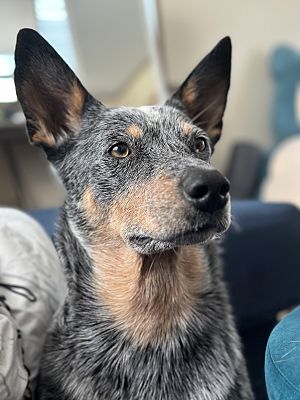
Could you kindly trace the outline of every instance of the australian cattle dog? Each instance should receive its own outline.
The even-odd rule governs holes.
[[[37,32],[24,28],[18,35],[15,57],[16,61],[15,81],[18,98],[25,114],[30,142],[41,147],[60,175],[68,193],[61,214],[55,242],[65,272],[68,288],[64,305],[51,327],[45,346],[37,396],[42,400],[249,400],[253,398],[222,275],[218,254],[218,238],[230,225],[229,181],[209,163],[220,134],[230,81],[231,59],[231,41],[227,36],[203,59],[173,95],[162,105],[156,106],[108,108],[89,94],[69,67],[49,44]]]

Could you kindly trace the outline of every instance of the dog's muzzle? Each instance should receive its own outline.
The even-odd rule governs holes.
[[[154,232],[144,231],[141,229],[127,229],[124,235],[124,240],[132,247],[139,252],[148,254],[167,250],[180,246],[203,243],[224,232],[228,227],[230,223],[230,197],[229,193],[230,185],[228,180],[218,171],[209,166],[202,167],[192,166],[187,166],[181,171],[177,175],[178,188],[180,192],[181,201],[184,199],[180,207],[172,209],[172,204],[169,205],[169,211],[158,209],[156,214],[161,216],[159,223],[161,230]]]

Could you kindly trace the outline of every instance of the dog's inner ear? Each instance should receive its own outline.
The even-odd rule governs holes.
[[[71,135],[75,135],[79,130],[81,113],[85,99],[85,93],[75,80],[67,85],[63,90],[54,84],[48,86],[48,82],[40,81],[35,84],[31,81],[25,81],[22,89],[24,98],[22,104],[23,109],[27,120],[27,128],[31,141],[36,144],[42,144],[48,147],[57,147],[67,139]]]
[[[26,119],[28,132],[30,139],[33,143],[48,147],[57,147],[71,136],[75,136],[79,131],[81,116],[85,101],[88,94],[78,79],[69,67],[49,44],[35,31],[28,29],[22,29],[18,35],[15,56],[16,65],[15,74],[15,80],[17,95],[23,109]]]
[[[201,61],[166,104],[179,109],[185,113],[192,121],[196,125],[208,133],[213,143],[216,143],[220,137],[223,122],[222,121],[227,99],[227,96],[230,84],[231,58],[231,43],[230,38],[226,37],[218,43],[216,47]]]

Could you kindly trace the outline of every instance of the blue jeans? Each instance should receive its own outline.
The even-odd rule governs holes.
[[[267,345],[265,359],[265,371],[266,383],[269,400],[300,400],[300,307],[297,307],[294,311],[289,314],[276,326],[271,334]]]

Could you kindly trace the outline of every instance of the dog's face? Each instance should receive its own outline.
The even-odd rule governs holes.
[[[183,245],[201,243],[226,230],[230,221],[229,182],[209,164],[213,148],[220,136],[230,77],[231,44],[228,38],[223,39],[201,62],[165,105],[136,108],[107,108],[88,93],[74,74],[48,43],[37,32],[27,29],[19,33],[17,42],[15,80],[18,97],[25,113],[30,141],[44,148],[50,161],[57,167],[68,193],[67,203],[70,217],[78,229],[91,229],[103,238],[116,241],[120,240],[141,253],[157,252]]]

